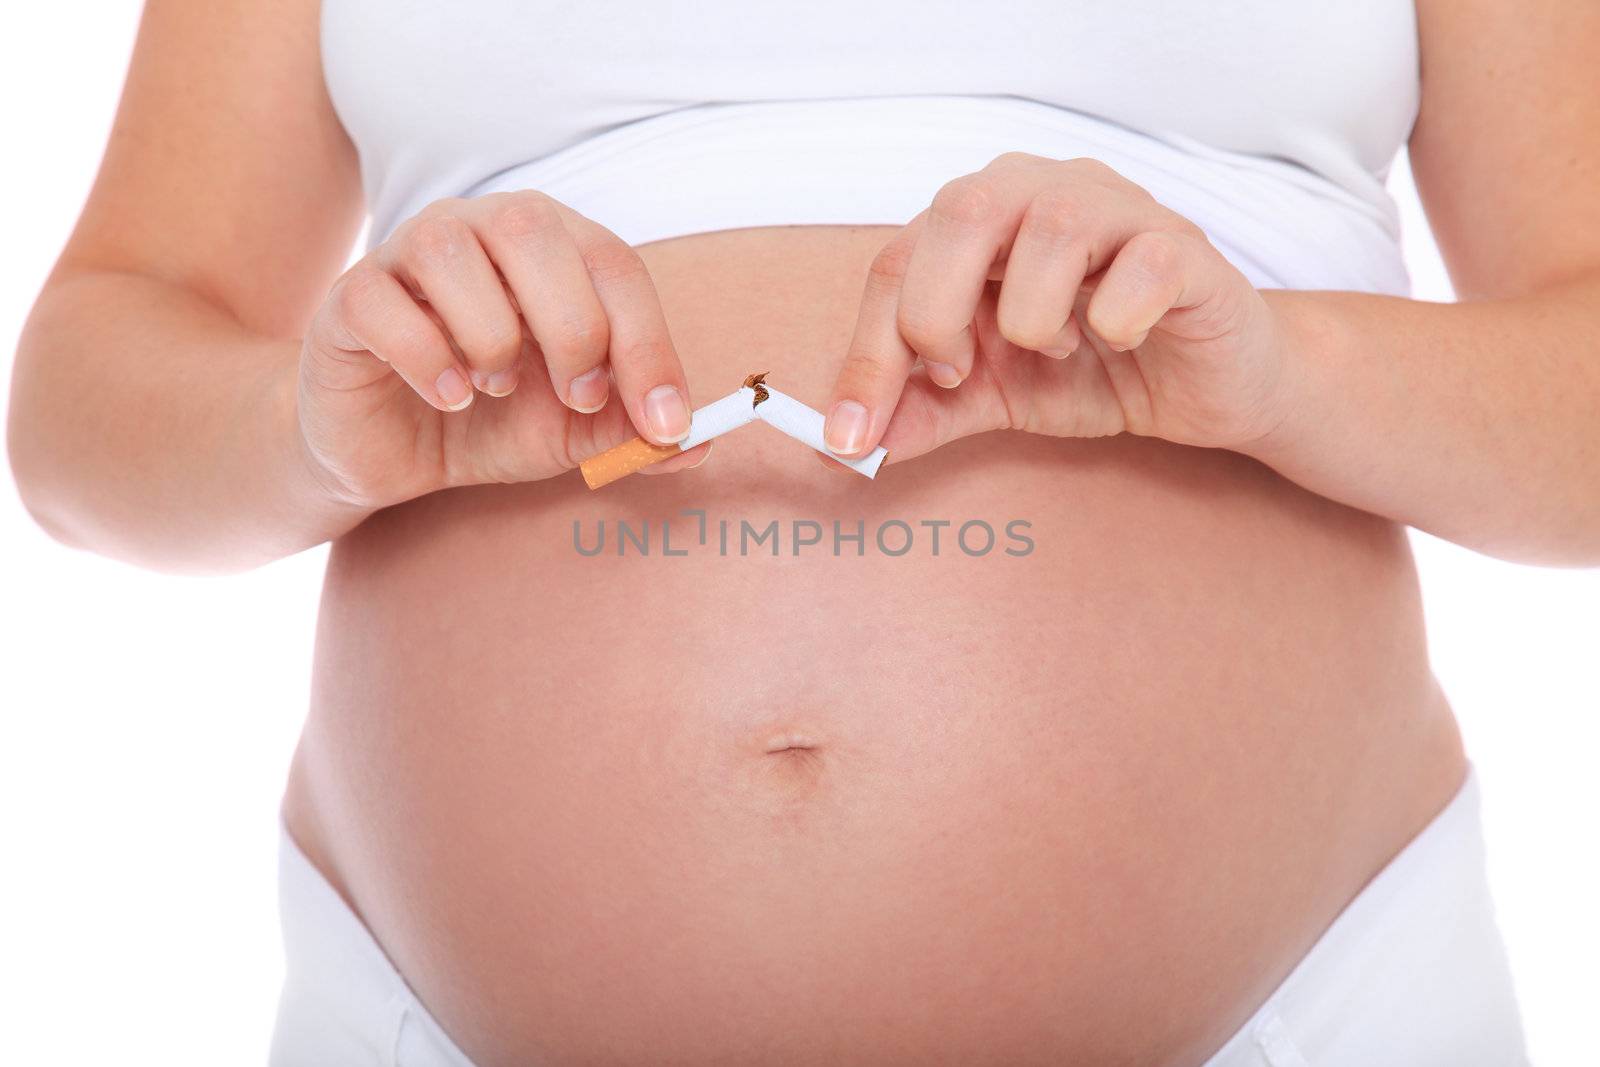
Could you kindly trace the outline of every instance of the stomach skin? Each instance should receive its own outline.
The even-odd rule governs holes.
[[[1246,456],[1127,436],[1080,441],[992,432],[883,469],[876,481],[826,468],[805,446],[756,424],[719,440],[701,468],[588,490],[579,477],[443,491],[376,514],[332,547],[319,623],[313,701],[283,803],[288,830],[361,917],[423,1002],[476,1063],[991,1063],[1201,1064],[1252,1012],[1363,885],[1450,799],[1466,770],[1456,726],[1428,666],[1417,582],[1403,529],[1306,492]],[[796,398],[820,407],[848,342],[868,265],[889,227],[787,227],[706,233],[643,246],[698,406],[731,391],[756,370]]]

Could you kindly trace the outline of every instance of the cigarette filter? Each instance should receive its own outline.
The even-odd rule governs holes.
[[[690,434],[680,443],[662,446],[637,437],[581,462],[580,469],[590,489],[596,489],[653,464],[669,458],[755,420],[756,391],[752,384],[692,412]]]
[[[597,489],[643,468],[682,453],[682,448],[677,444],[665,446],[657,445],[639,437],[634,438],[586,460],[579,466],[583,476],[590,489]]]

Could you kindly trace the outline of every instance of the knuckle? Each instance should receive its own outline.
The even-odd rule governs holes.
[[[892,241],[881,249],[873,259],[868,270],[869,283],[881,289],[897,289],[906,275],[912,252],[912,247],[908,241]]]
[[[1054,188],[1042,192],[1034,199],[1027,209],[1025,225],[1044,237],[1055,240],[1061,240],[1082,234],[1087,220],[1087,213],[1081,197],[1064,189]]]
[[[1066,161],[1063,165],[1063,170],[1070,180],[1083,186],[1094,188],[1140,205],[1147,211],[1158,205],[1156,199],[1142,186],[1130,180],[1114,168],[1100,160],[1088,157],[1081,157]]]
[[[347,273],[335,296],[334,309],[336,316],[347,321],[360,321],[380,302],[382,290],[386,283],[386,275],[374,268],[358,266]]]
[[[583,259],[593,279],[598,283],[618,282],[630,279],[646,272],[644,261],[634,249],[619,240],[605,240],[594,243],[584,250]]]
[[[1209,236],[1200,226],[1184,216],[1173,213],[1171,217],[1172,221],[1171,231],[1181,239],[1186,239],[1200,247],[1211,248]]]
[[[490,216],[490,225],[495,233],[510,239],[520,239],[539,236],[551,233],[561,226],[560,213],[555,201],[544,193],[530,190],[506,195],[493,209]]]
[[[971,175],[949,181],[937,191],[932,203],[932,213],[947,223],[962,227],[976,227],[984,225],[993,217],[996,210],[996,202],[986,184],[975,176]]]
[[[475,339],[474,350],[468,354],[497,366],[508,364],[519,354],[521,346],[521,331],[516,322],[497,320],[483,325],[481,334]]]
[[[1007,151],[995,157],[988,166],[989,168],[1006,169],[1039,164],[1047,161],[1043,157],[1020,151]]]
[[[658,370],[673,366],[676,362],[676,356],[670,343],[660,338],[642,338],[628,345],[626,349],[618,353],[615,363],[625,367]]]
[[[1136,257],[1136,261],[1142,271],[1156,277],[1165,278],[1177,274],[1184,253],[1176,238],[1169,234],[1153,231],[1147,231],[1132,238],[1129,244]]]
[[[465,202],[459,197],[445,197],[431,202],[417,213],[417,218],[430,218],[456,214]]]
[[[405,249],[409,256],[421,263],[435,263],[448,262],[457,256],[465,249],[470,238],[470,230],[464,221],[452,214],[439,214],[416,218],[405,237]]]
[[[853,348],[847,355],[839,375],[840,391],[848,394],[857,395],[872,393],[874,384],[886,373],[882,363],[873,353],[859,348]]]
[[[386,338],[387,344],[399,361],[406,364],[422,364],[431,349],[430,340],[419,325],[411,323],[403,323],[392,326]]]
[[[551,334],[551,345],[558,351],[597,357],[603,355],[609,345],[609,326],[603,315],[568,315],[552,325]]]
[[[1075,157],[1062,161],[1061,165],[1063,170],[1078,177],[1103,181],[1111,179],[1121,179],[1120,174],[1107,164],[1097,158],[1089,157]]]

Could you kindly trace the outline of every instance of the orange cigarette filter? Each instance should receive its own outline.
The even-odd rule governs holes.
[[[663,460],[682,454],[682,448],[677,444],[661,446],[637,437],[589,458],[579,465],[582,475],[590,490],[597,489]]]

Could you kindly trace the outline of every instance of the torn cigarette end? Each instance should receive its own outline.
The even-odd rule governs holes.
[[[756,407],[769,398],[769,392],[763,383],[769,371],[747,376],[743,383],[743,388],[752,389],[754,393],[751,408]]]
[[[657,445],[636,437],[584,461],[579,465],[582,475],[590,490],[597,489],[653,464],[683,453],[679,445]]]

